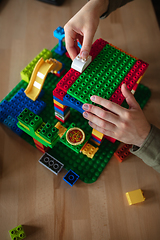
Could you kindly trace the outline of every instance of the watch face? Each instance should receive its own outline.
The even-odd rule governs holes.
[[[82,143],[83,143],[83,142],[85,138],[85,133],[79,128],[75,128],[77,127],[69,129],[67,133],[66,134],[66,139],[68,142],[69,143],[72,145],[78,145]]]

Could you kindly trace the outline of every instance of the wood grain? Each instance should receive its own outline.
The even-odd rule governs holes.
[[[0,125],[0,239],[6,240],[10,239],[8,231],[20,224],[24,225],[28,240],[123,240],[156,240],[160,239],[160,175],[132,154],[125,162],[120,163],[113,157],[97,181],[92,184],[85,184],[79,180],[72,188],[63,181],[63,177],[67,170],[63,170],[57,177],[38,163],[41,153],[1,124]],[[53,36],[53,31],[59,26],[63,26],[87,1],[66,0],[63,6],[57,7],[34,0],[5,0],[0,5],[0,101],[15,87],[20,80],[20,71],[44,48],[52,49],[58,41]],[[150,64],[142,82],[151,89],[152,95],[144,110],[146,116],[150,122],[160,128],[160,34],[153,7],[150,0],[136,0],[113,12],[107,19],[101,21],[94,39],[102,38]],[[144,203],[132,206],[128,205],[125,193],[139,188],[143,189],[146,199]]]

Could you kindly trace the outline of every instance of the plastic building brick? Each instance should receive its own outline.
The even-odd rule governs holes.
[[[105,134],[103,134],[95,129],[93,129],[92,132],[92,134],[100,139],[102,139],[104,135]]]
[[[69,110],[65,116],[64,116],[59,113],[60,112],[55,112],[55,117],[60,121],[64,123],[65,123],[65,122],[69,117],[70,115],[70,111]]]
[[[79,177],[74,171],[70,170],[69,170],[67,174],[64,176],[63,180],[67,182],[70,186],[73,186],[78,179]]]
[[[57,106],[57,107],[54,105],[55,112],[57,112],[61,114],[63,116],[67,115],[66,114],[66,112],[67,114],[70,108],[67,107],[67,108],[63,110],[59,109],[61,108]]]
[[[112,74],[108,77],[107,82],[113,75],[123,73],[122,61],[118,59],[120,61],[115,60],[116,56],[114,56],[114,61],[111,57],[111,65],[109,62],[104,60],[101,52],[108,43],[102,39],[98,39],[92,46],[90,54],[93,60],[90,65],[86,68],[82,74],[77,72],[77,71],[70,68],[72,60],[65,55],[67,54],[60,55],[55,52],[56,46],[51,50],[52,56],[50,56],[64,64],[66,72],[65,76],[59,82],[59,77],[52,73],[48,73],[41,92],[37,100],[33,101],[25,96],[24,91],[20,92],[21,88],[26,89],[28,83],[22,80],[15,87],[0,103],[0,121],[2,122],[10,116],[16,119],[21,112],[26,108],[33,112],[43,119],[42,123],[32,135],[31,132],[21,125],[21,129],[19,129],[15,123],[13,131],[21,130],[21,138],[26,141],[34,147],[36,147],[40,150],[47,150],[50,155],[62,162],[67,170],[71,169],[78,174],[80,179],[86,183],[92,183],[96,181],[104,169],[119,145],[118,140],[113,143],[108,141],[105,137],[98,150],[92,159],[87,157],[87,155],[79,154],[62,143],[59,139],[61,131],[57,132],[59,136],[54,140],[52,144],[48,143],[47,140],[40,136],[39,133],[47,123],[51,123],[55,126],[59,117],[62,122],[64,117],[57,113],[57,120],[54,115],[54,105],[53,101],[55,100],[64,106],[63,100],[66,93],[76,82],[83,75],[85,76],[82,83],[90,82],[83,87],[85,91],[90,83],[92,87],[92,81],[93,75],[97,69],[98,66],[100,71],[97,72],[97,77],[101,80],[100,84],[103,84],[106,80],[107,75],[106,74],[112,67],[114,68]],[[86,133],[87,131],[91,135],[92,129],[88,124],[88,123],[83,117],[81,113],[74,109],[70,108],[70,112],[68,114],[67,119],[65,119],[64,128],[67,129],[70,124],[74,121],[75,125],[80,128]],[[139,65],[144,63],[134,58],[136,62],[135,67],[135,71],[130,72],[128,83],[128,88],[131,83],[130,90],[134,89],[136,84],[138,84],[144,74],[147,65],[143,65],[144,72],[142,70],[140,75],[138,72],[136,66],[140,69]],[[145,106],[151,94],[150,90],[146,87],[140,84],[139,84],[134,96],[142,108]],[[129,56],[132,60],[133,56],[118,50],[118,54],[124,54],[122,59]],[[91,74],[89,73],[90,67],[96,59],[94,68]],[[108,91],[115,85],[113,80],[108,87]],[[104,61],[108,64],[110,64],[108,70],[104,67],[103,68]],[[125,99],[121,106],[128,108]],[[81,148],[80,151],[82,151],[88,143],[87,141]],[[36,61],[32,69],[31,74],[37,61],[44,56],[40,56]],[[114,94],[118,87],[116,86],[115,90],[111,89],[114,93],[110,92],[111,96]],[[120,81],[120,85],[128,74],[126,73],[125,77]],[[73,98],[78,101],[83,102],[75,97]],[[132,79],[133,75],[135,75],[136,79]],[[114,46],[112,50],[117,51]],[[108,54],[111,55],[110,50],[108,50]],[[51,91],[55,92],[54,97]],[[133,67],[127,70],[129,72]],[[58,86],[58,85],[62,81],[64,82]],[[106,97],[110,97],[108,93]],[[128,66],[127,61],[125,66]],[[65,46],[64,42],[61,43]],[[79,74],[79,77],[75,76]],[[11,105],[11,101],[13,101]]]
[[[59,109],[64,109],[68,107],[62,104],[56,100],[55,99],[53,100],[54,104],[55,105],[59,107],[61,108]],[[62,101],[61,100],[61,102],[62,102]]]
[[[131,191],[126,193],[126,195],[129,205],[135,204],[138,203],[145,201],[145,196],[144,198],[143,193],[141,189],[136,189],[138,190]]]
[[[132,145],[126,144],[124,145],[115,152],[114,155],[121,163],[123,161],[132,153],[128,150],[130,149]]]
[[[48,151],[49,149],[49,147],[46,147],[35,139],[33,138],[36,148],[40,150],[40,151],[44,153]]]
[[[54,124],[47,123],[43,128],[39,133],[39,135],[51,144],[52,144],[52,143],[58,136],[58,130],[54,125]]]
[[[46,77],[50,71],[59,71],[62,67],[62,63],[61,63],[54,59],[52,59],[44,61],[44,59],[42,58],[40,58],[35,67],[32,73],[32,75],[29,83],[25,91],[25,95],[26,94],[28,98],[32,99],[34,101],[37,99],[42,89],[44,82],[46,78]]]
[[[97,95],[106,99],[109,99],[130,70],[136,61],[136,60],[114,48],[107,44],[89,66],[80,76],[68,90],[67,93],[80,101],[84,103],[92,103],[90,99],[91,95]]]
[[[62,63],[62,68],[58,71],[56,72],[55,70],[54,72],[52,71],[50,72],[56,75],[57,77],[61,77],[65,72],[65,64]]]
[[[35,131],[40,125],[43,121],[42,118],[32,112],[26,108],[18,117],[18,120],[20,123],[22,125],[32,133],[36,132]]]
[[[72,63],[71,68],[74,69],[79,72],[82,73],[87,67],[91,62],[92,60],[92,56],[89,55],[87,59],[82,59],[80,55],[81,54],[78,54],[75,59],[74,59]]]
[[[99,146],[101,143],[101,139],[100,141],[95,137],[91,136],[91,140],[93,140],[95,144]]]
[[[20,224],[19,226],[9,231],[9,233],[11,237],[12,240],[20,240],[26,238],[26,235],[22,226]]]
[[[53,102],[56,101],[56,104],[59,105],[62,109],[63,107],[67,107],[63,104],[63,100],[60,100],[59,98],[53,95]],[[60,105],[59,104],[60,104]]]
[[[45,60],[52,57],[52,52],[46,49],[43,49],[28,65],[21,71],[20,76],[21,74],[21,79],[22,79],[28,83],[29,83],[30,78],[34,68],[36,64],[42,56],[44,60]]]
[[[63,126],[62,126],[60,122],[57,122],[55,126],[58,130],[59,128],[59,133],[58,134],[60,137],[60,139],[67,130],[67,128],[66,128]]]
[[[90,134],[85,132],[85,137],[83,142],[77,145],[71,145],[67,140],[67,133],[71,128],[75,128],[76,127],[74,123],[72,123],[67,130],[60,140],[60,141],[68,147],[70,148],[77,153],[79,153],[81,149],[89,139],[91,135]]]
[[[66,94],[63,99],[63,103],[67,106],[71,107],[76,110],[80,112],[81,113],[85,112],[84,111],[82,107],[83,103],[79,101],[73,97],[68,94]]]
[[[40,163],[45,167],[51,171],[55,174],[58,175],[58,174],[62,169],[64,165],[65,164],[63,164],[59,161],[49,154],[48,153],[44,153],[42,157],[39,159],[39,163]]]
[[[63,101],[63,98],[66,94],[66,92],[65,92],[59,88],[57,86],[53,91],[53,96],[62,101]]]
[[[54,104],[54,108],[55,107],[62,111],[63,112],[67,109],[71,109],[66,106],[63,107],[65,108],[61,108],[59,105],[58,103],[58,106],[55,102]]]
[[[124,51],[116,46],[110,43],[109,44],[109,45],[121,51],[122,52],[123,52],[128,55],[131,56],[131,57],[136,59],[137,60],[139,59],[134,56],[130,54],[125,51]]]
[[[3,121],[4,125],[5,125],[10,128],[11,128],[16,124],[17,120],[11,116],[9,114],[8,117]]]
[[[26,106],[30,109],[36,114],[39,114],[45,107],[46,105],[47,104],[42,101],[38,99],[34,103],[32,100],[28,99],[24,93],[24,89],[22,87],[9,101],[5,100],[0,104],[0,121],[20,136],[23,132],[20,128],[17,127],[17,122],[18,122],[17,118],[20,113],[26,108]]]
[[[81,73],[80,73],[75,70],[71,68],[64,76],[59,82],[57,85],[57,87],[66,92],[67,94],[67,91],[78,78],[79,77]]]
[[[55,37],[59,40],[59,44],[57,48],[54,50],[57,54],[62,55],[66,52],[66,48],[63,46],[63,42],[62,41],[65,36],[65,33],[63,28],[59,26],[53,33],[54,37]]]
[[[68,52],[66,52],[65,54],[69,59],[70,57],[70,56]]]
[[[95,141],[94,142],[98,145],[100,145],[101,141],[102,142],[104,135],[105,134],[103,134],[98,131],[94,129],[93,128],[92,133],[91,139]]]
[[[90,144],[89,143],[85,144],[85,145],[82,150],[82,153],[85,155],[87,155],[87,157],[92,159],[97,151],[98,151],[99,148],[98,147],[96,148]]]
[[[18,120],[19,122],[17,124],[20,129],[21,129],[36,140],[42,144],[46,147],[50,147],[51,148],[56,144],[59,139],[58,133],[58,129],[54,127],[54,124],[47,123],[45,124],[40,116],[36,115],[32,112],[27,109],[26,109],[18,116]]]
[[[82,46],[79,41],[80,40],[77,40],[77,44],[80,49],[82,48]]]
[[[57,38],[59,40],[63,40],[65,36],[65,34],[64,29],[60,26],[55,30],[54,30],[53,34],[55,38]]]
[[[101,39],[97,39],[92,45],[91,49],[90,54],[92,57],[92,62],[95,58],[100,52],[108,43],[108,42],[100,38]]]
[[[116,142],[116,139],[113,138],[108,136],[104,135],[104,139],[105,138],[111,142],[114,143]]]

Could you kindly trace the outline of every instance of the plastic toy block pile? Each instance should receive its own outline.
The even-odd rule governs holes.
[[[93,44],[91,49],[89,58],[85,60],[78,56],[72,63],[66,50],[63,40],[64,36],[64,28],[58,27],[53,34],[59,41],[57,45],[51,50],[43,49],[21,72],[21,80],[15,87],[0,103],[0,122],[8,127],[26,141],[42,152],[44,153],[39,162],[57,175],[64,168],[69,171],[63,179],[72,186],[76,182],[78,178],[87,183],[92,183],[96,181],[111,158],[114,154],[121,163],[130,153],[128,144],[122,148],[117,150],[119,142],[106,136],[94,129],[92,129],[82,115],[83,111],[82,107],[83,103],[92,103],[90,99],[91,95],[97,95],[123,106],[128,107],[121,92],[121,84],[125,82],[129,90],[135,93],[135,98],[143,109],[150,96],[150,90],[139,83],[148,66],[147,63],[125,52],[102,39],[97,39]]]

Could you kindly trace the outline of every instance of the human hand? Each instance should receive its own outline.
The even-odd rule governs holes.
[[[95,0],[91,0],[74,16],[67,23],[64,27],[65,33],[65,41],[67,50],[72,60],[80,53],[80,54],[83,59],[87,59],[88,56],[90,51],[93,39],[99,23],[99,18],[102,14],[108,7],[108,4],[109,0],[101,0],[103,1]],[[81,51],[77,45],[77,38],[82,46]]]
[[[84,104],[82,108],[86,111],[83,114],[84,118],[89,119],[89,125],[93,128],[106,135],[116,139],[127,144],[132,144],[140,147],[150,132],[151,126],[146,119],[143,112],[131,92],[127,89],[126,84],[122,84],[121,89],[122,93],[124,96],[129,106],[129,109],[124,108],[121,106],[108,100],[106,100],[98,96],[91,96],[91,100],[96,103],[104,107],[110,111],[106,111],[98,107],[94,106],[90,104]]]

